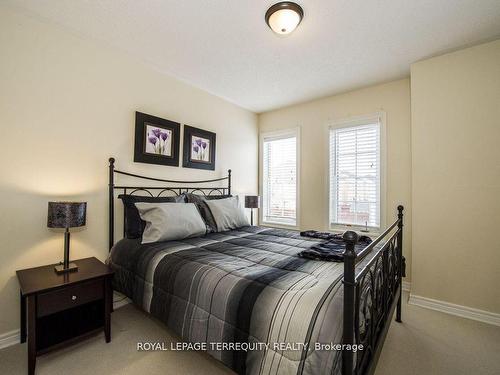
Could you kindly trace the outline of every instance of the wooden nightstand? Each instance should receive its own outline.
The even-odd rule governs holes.
[[[113,271],[97,259],[93,257],[74,261],[78,267],[78,271],[64,274],[57,274],[54,270],[54,265],[51,265],[16,271],[20,286],[21,308],[20,329],[21,343],[28,341],[28,371],[30,375],[34,374],[37,356],[87,337],[97,332],[104,330],[106,342],[110,342],[111,338],[110,325],[110,314],[112,310],[112,289],[111,284]]]

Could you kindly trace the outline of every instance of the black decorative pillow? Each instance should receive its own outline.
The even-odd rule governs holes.
[[[184,193],[185,196],[188,203],[194,203],[198,209],[207,227],[207,233],[217,232],[217,226],[213,215],[205,201],[208,200],[222,199],[227,198],[232,196],[230,195],[209,195],[207,196],[190,193]]]
[[[142,196],[122,194],[118,196],[122,201],[124,205],[125,223],[125,234],[126,238],[131,239],[140,238],[144,230],[146,223],[141,218],[138,210],[135,204],[139,202],[152,203],[184,203],[185,199],[184,195],[172,197],[160,197]]]

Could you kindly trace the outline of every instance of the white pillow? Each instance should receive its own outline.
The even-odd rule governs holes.
[[[250,224],[237,196],[223,199],[209,200],[205,201],[211,211],[217,225],[217,230],[220,232],[239,228],[245,226],[249,226]]]
[[[135,204],[139,212],[141,219],[145,221],[146,225],[142,237],[143,244],[161,241],[178,240],[190,237],[200,236],[206,234],[206,226],[194,203],[149,203],[139,202]]]

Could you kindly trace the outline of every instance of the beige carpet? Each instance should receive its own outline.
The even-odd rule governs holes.
[[[429,375],[465,375],[500,374],[500,328],[409,305],[404,305],[403,324],[393,322],[388,334],[377,369],[376,375],[418,374]],[[175,340],[162,323],[152,319],[131,305],[127,305],[115,311],[112,317],[112,342],[106,345],[102,334],[81,343],[40,357],[37,362],[37,375],[82,374],[138,374],[142,375],[157,374],[234,374],[229,370],[203,353],[162,351],[158,352],[137,352],[136,347],[138,341],[168,342]],[[9,347],[0,351],[0,374],[27,374],[26,344]]]

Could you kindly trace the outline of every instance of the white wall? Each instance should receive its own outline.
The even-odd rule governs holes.
[[[0,334],[18,328],[18,285],[14,270],[58,262],[63,256],[62,234],[49,231],[46,227],[47,201],[64,199],[88,201],[87,228],[72,235],[71,257],[76,258],[95,256],[103,261],[107,255],[107,157],[114,156],[120,169],[171,179],[200,179],[223,176],[228,168],[233,169],[234,193],[257,193],[257,118],[254,114],[207,93],[159,73],[130,56],[75,36],[66,31],[15,12],[4,6],[0,6],[0,138],[0,237],[2,241],[0,269]],[[217,132],[217,158],[215,172],[133,163],[134,114],[136,110]]]
[[[260,132],[265,132],[300,127],[301,131],[300,222],[301,229],[328,229],[328,189],[327,185],[328,145],[328,127],[336,120],[372,114],[379,111],[386,111],[387,156],[387,193],[386,206],[388,223],[396,219],[396,206],[402,203],[405,207],[404,254],[407,260],[407,280],[410,280],[411,248],[411,162],[410,139],[410,87],[409,78],[395,81],[284,108],[259,115],[259,124]]]
[[[493,312],[500,313],[500,200],[500,40],[412,64],[411,70],[412,126],[413,199],[413,249],[412,294]]]

